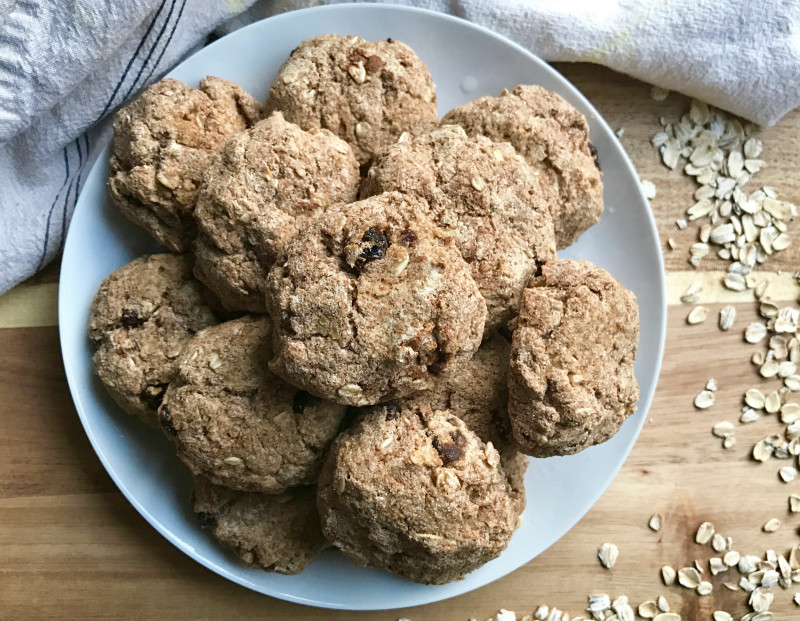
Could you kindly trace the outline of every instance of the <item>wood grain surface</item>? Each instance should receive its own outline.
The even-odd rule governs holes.
[[[688,247],[696,240],[697,228],[679,231],[674,223],[691,203],[692,181],[662,167],[648,140],[659,128],[659,116],[677,117],[689,106],[686,99],[673,93],[664,103],[649,99],[649,86],[596,66],[580,64],[557,67],[586,94],[614,128],[624,128],[622,142],[643,178],[654,181],[659,192],[652,205],[663,241],[672,236],[679,248],[665,252],[670,298],[667,346],[658,390],[642,434],[622,470],[594,508],[566,536],[529,564],[499,581],[458,598],[418,608],[370,613],[335,612],[302,607],[253,593],[212,574],[168,543],[138,515],[112,484],[88,443],[71,401],[62,367],[56,327],[57,265],[0,299],[0,619],[328,619],[393,620],[402,617],[415,621],[487,619],[502,607],[528,615],[540,604],[555,605],[574,616],[583,613],[589,593],[626,594],[634,605],[662,594],[686,620],[707,620],[717,608],[739,615],[747,611],[745,593],[725,590],[720,582],[738,580],[738,572],[713,577],[714,593],[703,598],[681,587],[665,587],[658,576],[661,565],[687,566],[715,555],[710,548],[692,542],[697,525],[708,519],[743,553],[762,555],[769,548],[783,554],[799,542],[800,514],[789,515],[787,495],[800,492],[800,480],[784,485],[776,473],[786,462],[757,463],[747,458],[753,442],[782,428],[772,417],[736,429],[737,446],[724,451],[709,430],[722,419],[737,422],[743,390],[755,385],[777,386],[776,382],[759,379],[748,362],[754,347],[743,342],[742,329],[756,314],[751,291],[733,294],[718,286],[725,263],[704,259],[698,274],[688,266]],[[773,128],[760,130],[766,166],[750,186],[771,185],[786,199],[800,204],[800,111],[795,111]],[[705,279],[704,301],[711,310],[709,321],[694,327],[685,323],[689,308],[677,300],[687,285],[697,278]],[[764,267],[774,272],[800,269],[800,224],[789,228],[795,245]],[[774,619],[800,619],[800,609],[790,602],[795,590],[775,589]],[[691,403],[710,376],[720,382],[716,406],[701,413]],[[619,561],[611,571],[600,567],[595,550],[606,541],[620,547]],[[723,303],[734,303],[738,312],[734,328],[725,334],[716,327],[716,313]],[[770,275],[781,282],[773,297],[793,302],[800,291],[787,274]],[[665,515],[663,531],[654,534],[646,524],[655,511]],[[776,533],[764,534],[761,525],[775,516],[784,523]]]

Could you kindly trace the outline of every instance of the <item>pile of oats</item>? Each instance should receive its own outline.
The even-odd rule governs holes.
[[[689,263],[695,267],[714,250],[720,259],[731,261],[725,281],[727,287],[734,290],[743,290],[748,287],[745,277],[758,265],[763,263],[773,254],[789,247],[791,240],[787,233],[788,223],[797,217],[798,210],[794,204],[779,200],[776,190],[768,185],[747,194],[744,187],[765,165],[760,158],[762,143],[755,135],[755,126],[741,122],[697,100],[692,100],[689,113],[673,124],[661,118],[662,130],[652,137],[651,144],[659,150],[663,164],[672,169],[681,169],[696,181],[698,187],[694,194],[695,203],[686,211],[687,218],[679,219],[675,224],[681,229],[686,228],[689,221],[705,220],[698,230],[699,241],[691,247]],[[649,182],[643,182],[646,193],[655,197],[655,187]],[[675,247],[674,241],[669,240],[670,249]]]

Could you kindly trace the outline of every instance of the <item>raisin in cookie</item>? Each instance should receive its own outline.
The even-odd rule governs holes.
[[[224,545],[232,549],[246,565],[283,574],[297,574],[303,571],[327,545],[321,530],[319,515],[316,508],[315,488],[310,486],[292,488],[281,494],[275,495],[253,492],[243,492],[215,485],[203,477],[196,477],[193,495],[193,507],[203,527],[209,528],[213,536]]]
[[[513,492],[519,500],[521,512],[525,505],[524,477],[529,461],[517,448],[513,439],[507,410],[508,398],[508,371],[511,347],[509,341],[494,331],[487,337],[473,356],[463,367],[439,377],[430,390],[398,401],[393,407],[402,408],[427,406],[434,410],[446,410],[457,417],[484,442],[493,446],[498,450],[503,468],[508,476]]]
[[[634,409],[640,392],[633,372],[639,333],[638,307],[635,296],[604,270],[585,261],[563,260],[544,267],[541,278],[524,291],[517,327],[513,335],[509,383],[509,412],[514,435],[521,450],[536,457],[572,454],[611,438]]]
[[[435,87],[427,67],[407,45],[393,40],[370,42],[355,36],[326,35],[307,40],[294,50],[282,67],[271,88],[266,106],[269,111],[281,110],[288,120],[299,125],[304,129],[327,128],[352,145],[360,164],[368,163],[377,149],[394,141],[403,131],[415,131],[434,126],[438,122]]]
[[[228,137],[242,131],[260,118],[261,105],[237,85],[222,79],[210,76],[201,81],[198,90],[173,79],[165,79],[148,87],[140,97],[117,113],[111,152],[109,188],[114,202],[123,214],[144,229],[169,249],[180,252],[188,250],[194,235],[194,224],[191,217],[193,197],[203,174],[215,152],[221,148]]]
[[[117,403],[127,412],[138,416],[150,424],[156,424],[156,413],[167,386],[175,374],[179,353],[196,332],[217,322],[203,295],[202,286],[192,276],[192,257],[188,255],[157,254],[138,258],[114,272],[104,280],[95,296],[90,315],[89,336],[98,347],[92,358],[94,370]]]
[[[276,323],[275,336],[276,357],[269,365],[275,373],[312,394],[349,405],[367,405],[408,395],[430,387],[436,375],[465,363],[480,346],[487,306],[450,236],[424,215],[427,208],[418,197],[387,193],[358,202],[332,208],[312,225],[289,241],[285,257],[275,264],[270,273],[267,287],[269,310]]]
[[[435,411],[426,406],[396,409],[380,406],[371,408],[357,424],[336,439],[327,458],[318,482],[318,504],[325,536],[357,563],[392,571],[414,581],[430,584],[441,584],[457,580],[500,554],[510,540],[519,516],[519,509],[495,449],[485,444],[456,417],[446,411]]]
[[[195,247],[197,259],[195,270],[197,277],[216,293],[227,309],[265,313],[263,286],[267,271],[288,239],[331,204],[355,200],[360,177],[358,164],[349,145],[325,129],[315,129],[307,132],[286,121],[280,113],[275,113],[251,129],[231,138],[205,173],[203,182],[197,193],[195,216],[199,231]]]
[[[345,408],[319,399],[286,384],[269,371],[267,363],[272,354],[270,320],[266,317],[244,317],[202,331],[187,345],[178,362],[177,373],[165,396],[159,411],[160,425],[175,445],[178,455],[195,475],[203,475],[213,483],[244,491],[279,493],[292,486],[314,483],[322,455],[338,430]]]
[[[430,206],[429,214],[436,224],[452,232],[456,243],[487,303],[488,311],[487,330],[497,327],[511,319],[517,310],[521,293],[532,275],[536,274],[543,263],[556,257],[555,241],[549,206],[556,197],[508,143],[495,143],[483,136],[468,137],[460,126],[448,125],[415,137],[406,136],[377,154],[362,187],[362,197],[393,190],[420,195]]]
[[[587,229],[598,222],[603,210],[602,178],[595,148],[589,140],[589,128],[584,116],[558,95],[537,86],[518,86],[510,92],[506,91],[499,97],[484,97],[461,106],[447,113],[441,123],[462,125],[469,135],[484,135],[494,140],[510,142],[535,170],[540,171],[556,189],[559,197],[551,206],[556,238],[559,249],[569,246]]]

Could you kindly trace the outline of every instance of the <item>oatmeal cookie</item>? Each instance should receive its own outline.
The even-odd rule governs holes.
[[[500,97],[484,97],[461,106],[447,113],[441,123],[462,125],[470,136],[480,134],[495,140],[510,142],[535,170],[540,171],[557,190],[558,198],[551,204],[557,244],[559,249],[569,246],[587,229],[598,222],[603,210],[602,176],[596,149],[589,140],[589,128],[584,116],[558,95],[537,86],[520,85],[510,92],[504,91]]]
[[[494,331],[487,337],[473,356],[463,367],[438,377],[431,390],[397,401],[395,406],[402,408],[427,406],[434,410],[447,411],[461,419],[470,430],[477,434],[481,440],[497,449],[501,458],[501,463],[519,503],[521,512],[525,505],[524,475],[528,465],[528,458],[519,452],[513,439],[507,410],[508,398],[508,370],[511,347],[509,341]]]
[[[167,386],[175,375],[178,357],[186,343],[199,331],[218,322],[203,296],[202,287],[192,276],[192,257],[188,255],[158,254],[138,258],[109,275],[102,283],[93,301],[89,324],[89,337],[97,347],[92,359],[94,370],[111,395],[123,410],[155,426],[156,413]]]
[[[430,584],[441,584],[457,580],[500,554],[507,546],[518,519],[519,511],[496,450],[485,444],[457,418],[447,411],[435,411],[426,406],[397,409],[390,406],[378,406],[370,409],[354,427],[339,436],[329,452],[318,483],[318,504],[325,536],[357,563],[392,571],[414,581]]]
[[[310,486],[292,488],[281,494],[275,495],[253,492],[242,492],[215,485],[203,477],[196,477],[192,502],[202,526],[209,529],[215,539],[233,550],[246,565],[283,574],[300,574],[328,544],[321,532],[319,515],[316,508],[315,488]]]
[[[310,393],[348,405],[362,406],[408,395],[430,387],[436,375],[464,364],[480,346],[487,306],[449,234],[438,227],[424,214],[427,208],[417,197],[386,193],[362,201],[329,209],[321,218],[289,241],[286,255],[273,266],[268,279],[267,296],[269,310],[276,323],[275,337],[276,356],[269,366],[277,374]]]
[[[266,317],[243,317],[200,332],[187,346],[178,361],[177,373],[166,394],[159,410],[159,418],[162,428],[175,445],[178,455],[194,474],[205,476],[213,483],[239,490],[268,493],[280,493],[292,486],[314,483],[323,453],[337,433],[345,408],[336,404],[325,402],[285,383],[270,372],[266,364],[272,354],[270,320]]]
[[[261,105],[234,83],[210,76],[201,81],[197,90],[176,80],[167,78],[147,88],[142,95],[116,114],[110,162],[109,187],[113,201],[124,215],[147,231],[170,250],[181,252],[188,250],[194,235],[194,224],[192,220],[192,201],[204,171],[208,166],[214,153],[220,149],[229,136],[241,132],[260,118]]]
[[[271,88],[266,106],[268,111],[281,110],[288,120],[307,130],[320,127],[329,129],[352,146],[360,164],[366,164],[380,147],[392,143],[404,131],[416,131],[435,126],[438,121],[435,87],[427,67],[407,45],[393,40],[370,42],[355,36],[326,35],[307,40],[294,50],[282,67]]]
[[[548,184],[542,181],[508,143],[495,143],[483,136],[468,137],[460,126],[446,125],[416,137],[406,136],[377,154],[361,189],[362,198],[393,190],[422,196],[430,206],[429,215],[436,224],[452,232],[458,249],[468,264],[488,307],[487,331],[507,322],[517,311],[522,290],[544,262],[555,259],[557,253],[549,205],[557,199]]]
[[[543,276],[524,291],[517,327],[513,335],[509,382],[509,412],[515,438],[521,450],[536,457],[572,454],[610,439],[636,408],[639,390],[634,374],[634,363],[639,334],[638,308],[635,296],[604,270],[585,261],[562,260],[543,267]]]
[[[196,276],[216,293],[227,309],[266,313],[263,290],[267,271],[289,238],[309,223],[332,203],[355,201],[360,176],[358,164],[349,145],[327,130],[315,129],[307,132],[286,121],[280,113],[275,113],[250,129],[231,138],[207,170],[198,192],[194,215],[199,232],[195,247],[197,258],[195,269]]]

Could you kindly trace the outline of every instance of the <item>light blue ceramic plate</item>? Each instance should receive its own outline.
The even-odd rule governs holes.
[[[527,563],[560,538],[588,511],[613,479],[633,445],[648,411],[657,381],[664,342],[666,314],[664,274],[656,227],[633,167],[609,126],[571,84],[541,60],[504,38],[462,20],[431,12],[390,5],[348,5],[322,7],[288,13],[254,24],[213,43],[178,66],[170,76],[195,86],[207,73],[235,81],[263,101],[280,65],[301,41],[320,34],[357,34],[371,41],[391,37],[409,44],[430,68],[437,87],[440,114],[466,101],[521,84],[537,84],[560,94],[587,116],[604,171],[606,210],[601,221],[562,256],[587,259],[607,269],[639,297],[642,333],[635,370],[642,394],[638,411],[612,440],[574,456],[533,461],[526,477],[528,503],[523,526],[516,532],[507,551],[460,582],[442,586],[417,585],[381,571],[357,567],[336,551],[326,552],[300,576],[281,576],[243,567],[200,528],[189,508],[189,479],[164,437],[120,412],[91,372],[91,347],[85,334],[91,301],[99,285],[109,273],[143,253],[160,251],[155,242],[113,209],[106,190],[107,148],[100,156],[86,182],[69,229],[61,269],[59,315],[63,356],[71,392],[85,430],[105,468],[132,505],[170,542],[219,575],[264,594],[309,605],[349,609],[388,609],[428,603],[465,593],[493,581]]]

